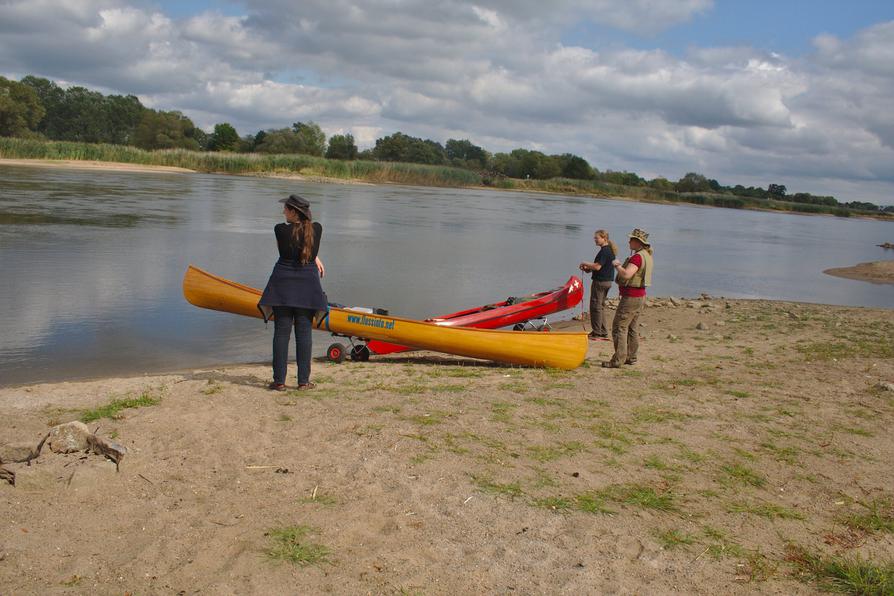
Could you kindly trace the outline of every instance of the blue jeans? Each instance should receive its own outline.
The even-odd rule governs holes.
[[[309,383],[311,364],[313,310],[292,307],[274,306],[273,367],[273,377],[274,383],[284,384],[287,373],[288,354],[291,331],[293,325],[295,330],[296,350],[296,359],[298,371],[297,379],[299,384]]]

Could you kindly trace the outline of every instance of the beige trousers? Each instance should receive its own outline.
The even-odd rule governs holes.
[[[612,327],[612,336],[615,352],[611,360],[612,365],[621,365],[627,362],[636,362],[638,347],[639,347],[637,329],[639,318],[645,303],[645,297],[632,297],[622,296],[614,317]]]

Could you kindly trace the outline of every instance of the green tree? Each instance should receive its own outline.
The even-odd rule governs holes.
[[[565,154],[553,158],[559,161],[561,169],[561,176],[566,178],[586,180],[593,179],[595,174],[591,166],[584,158],[571,154]]]
[[[431,140],[412,137],[401,132],[397,132],[392,135],[377,139],[373,154],[376,159],[384,161],[393,161],[431,164],[438,165],[446,162],[446,152],[441,144]]]
[[[689,172],[682,177],[675,185],[675,189],[679,192],[705,192],[711,190],[711,186],[707,178],[699,173]]]
[[[46,112],[44,116],[38,124],[36,130],[48,138],[53,139],[57,138],[53,133],[59,126],[58,118],[59,111],[59,107],[64,100],[64,90],[59,87],[56,83],[47,79],[29,75],[21,79],[21,83],[30,87],[36,92],[39,99]]]
[[[357,158],[358,150],[353,135],[349,133],[333,135],[329,140],[329,144],[325,156],[331,159],[353,160]]]
[[[29,86],[0,76],[0,136],[18,136],[25,135],[36,129],[38,124],[45,114],[45,110],[40,101],[37,93]]]
[[[465,139],[461,140],[453,139],[449,139],[445,145],[445,149],[446,157],[455,165],[463,167],[474,167],[483,168],[487,166],[489,156],[485,150]]]
[[[214,130],[208,140],[208,149],[211,151],[232,151],[236,149],[240,141],[239,135],[234,127],[228,123],[215,124]]]
[[[298,150],[295,152],[317,156],[323,156],[326,148],[326,137],[319,125],[311,121],[306,123],[296,122],[291,126],[296,135],[298,140]]]
[[[261,142],[256,145],[255,150],[256,152],[272,154],[276,153],[280,154],[299,153],[300,145],[297,134],[291,129],[285,128],[265,131],[263,136]],[[260,132],[256,137],[260,136]]]
[[[773,198],[780,199],[784,198],[787,190],[785,185],[773,184],[769,184],[767,191],[769,195]]]
[[[136,96],[130,95],[125,96],[117,95],[110,95],[105,98],[104,109],[105,131],[103,135],[102,142],[114,144],[128,145],[133,143],[135,131],[141,120],[143,113],[146,109]]]
[[[198,140],[200,130],[195,127],[191,120],[178,111],[166,112],[146,109],[136,130],[134,140],[136,146],[150,150],[176,148],[199,150],[201,146]]]

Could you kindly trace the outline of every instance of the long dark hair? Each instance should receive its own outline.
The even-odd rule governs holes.
[[[313,224],[312,220],[299,211],[287,205],[290,210],[298,214],[299,218],[298,222],[292,225],[292,245],[296,248],[300,246],[300,254],[299,259],[302,264],[306,264],[310,263],[315,241],[313,230]]]

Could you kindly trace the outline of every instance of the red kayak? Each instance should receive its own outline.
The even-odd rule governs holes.
[[[576,276],[572,276],[562,287],[522,297],[511,297],[503,301],[432,318],[426,320],[442,326],[460,326],[487,329],[494,329],[522,323],[531,319],[537,319],[553,313],[572,308],[582,301],[583,293],[583,282]],[[365,346],[368,350],[364,357],[370,353],[379,355],[412,350],[409,347],[371,339]],[[363,351],[361,347],[355,347],[355,351]]]

